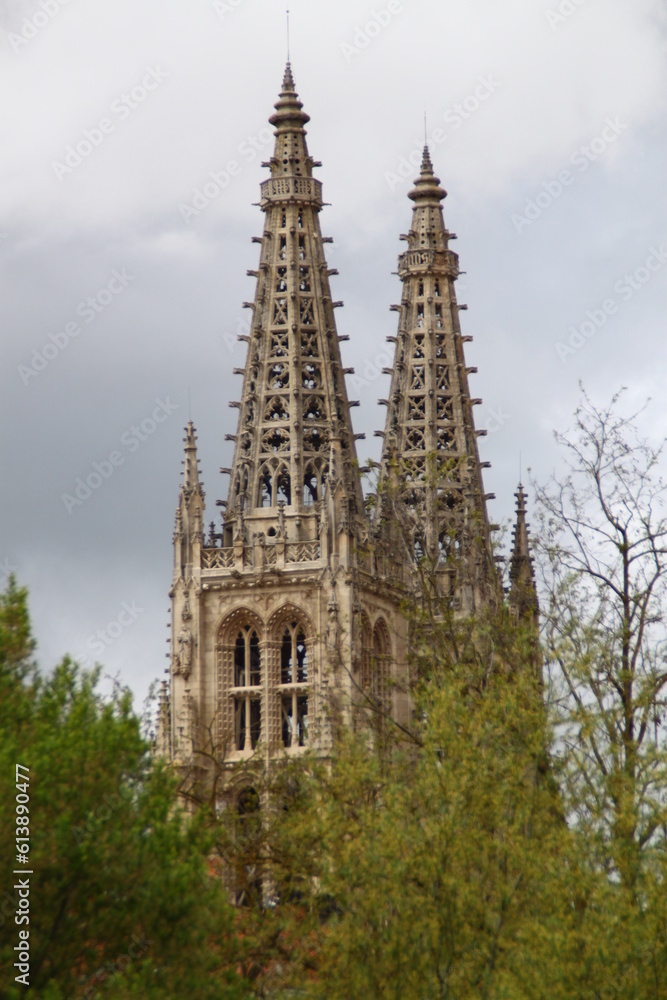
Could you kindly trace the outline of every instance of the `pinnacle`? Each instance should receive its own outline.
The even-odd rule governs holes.
[[[274,125],[278,131],[298,131],[303,132],[303,126],[311,119],[303,110],[303,104],[299,99],[296,91],[290,62],[288,61],[285,69],[281,92],[278,100],[274,106],[276,111],[269,120],[270,124]]]
[[[429,175],[433,175],[434,172],[429,149],[428,144],[424,144],[423,155],[421,167],[421,176]]]
[[[196,440],[196,431],[191,419],[185,427],[186,435],[184,439],[185,444],[184,477],[183,485],[186,490],[199,487],[199,475]]]
[[[426,143],[424,146],[420,174],[414,181],[415,186],[409,193],[408,197],[415,202],[423,202],[427,201],[439,203],[447,196],[447,192],[440,185],[440,179],[435,176],[428,146]]]
[[[290,92],[296,93],[291,67],[291,63],[287,61],[283,80],[282,91],[283,93]]]
[[[530,553],[529,532],[526,518],[527,512],[526,495],[523,485],[519,483],[515,496],[517,501],[516,508],[516,520],[513,532],[513,542],[510,567],[510,580],[513,588],[527,588],[534,591],[535,587],[532,560]]]

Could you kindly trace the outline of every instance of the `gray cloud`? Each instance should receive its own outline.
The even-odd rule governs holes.
[[[11,98],[0,111],[4,142],[0,182],[0,277],[3,307],[2,524],[0,566],[13,566],[31,590],[42,661],[49,665],[65,650],[101,660],[142,695],[164,666],[172,530],[189,394],[212,518],[228,484],[216,471],[229,462],[235,415],[226,405],[241,389],[231,367],[242,367],[244,347],[234,339],[247,317],[240,305],[254,294],[246,269],[254,267],[263,218],[256,207],[268,118],[278,91],[284,62],[283,12],[268,0],[183,4],[170,0],[104,0],[94,7],[72,0],[44,22],[39,1],[2,5],[0,85]],[[395,261],[410,217],[409,180],[398,173],[422,140],[424,108],[437,172],[450,193],[444,207],[449,228],[459,234],[465,331],[474,335],[467,361],[479,368],[473,391],[484,399],[477,422],[490,430],[481,444],[496,522],[511,515],[520,459],[544,475],[557,463],[550,431],[569,422],[581,380],[601,399],[626,382],[635,396],[653,395],[649,429],[663,436],[667,425],[663,320],[667,267],[657,270],[626,299],[614,288],[667,242],[664,195],[665,4],[594,0],[568,5],[558,0],[462,0],[444,5],[408,0],[377,33],[366,27],[387,4],[293,0],[292,57],[297,86],[311,119],[308,138],[330,206],[322,214],[323,231],[333,236],[334,291],[347,305],[338,314],[339,332],[351,335],[343,356],[367,384],[350,383],[350,395],[363,403],[353,414],[362,457],[376,457],[385,412],[373,401],[386,394],[388,378],[375,370],[395,323],[387,307],[401,296]],[[611,297],[620,307],[571,355],[561,358],[556,349]],[[82,503],[68,510],[62,499],[115,452],[123,458]],[[166,397],[179,407],[141,441],[133,433]],[[188,219],[181,210],[217,173],[220,189]],[[80,164],[59,179],[53,165],[81,142]],[[50,344],[45,366],[27,379],[19,372]],[[603,150],[598,141],[610,117],[624,126]],[[532,201],[540,211],[520,232],[513,221]],[[140,99],[146,73],[160,70],[160,84]],[[142,609],[131,622],[114,628],[125,605]],[[564,169],[574,178],[555,195]],[[113,271],[133,276],[121,289]]]

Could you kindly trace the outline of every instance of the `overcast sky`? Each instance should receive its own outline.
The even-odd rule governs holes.
[[[136,691],[138,704],[165,666],[173,523],[180,479],[183,429],[190,408],[197,430],[210,521],[228,485],[217,469],[229,464],[237,412],[226,405],[239,396],[245,345],[236,341],[250,314],[241,307],[255,292],[246,270],[257,265],[263,216],[254,203],[272,145],[266,123],[280,88],[285,59],[284,3],[273,0],[3,0],[0,4],[0,272],[3,346],[0,574],[12,569],[29,589],[41,664],[49,668],[65,652],[99,661]],[[600,403],[625,383],[633,400],[652,396],[646,427],[658,439],[667,433],[665,121],[667,6],[657,0],[291,0],[291,57],[297,89],[311,118],[307,138],[329,206],[322,212],[336,297],[346,302],[337,315],[346,365],[357,367],[348,384],[356,432],[366,431],[359,458],[377,457],[388,377],[377,372],[391,362],[385,337],[395,333],[396,319],[388,307],[402,296],[395,265],[410,218],[409,188],[426,123],[435,169],[449,193],[443,210],[465,273],[459,282],[469,365],[475,365],[476,424],[490,431],[481,441],[493,521],[505,522],[512,514],[520,461],[542,479],[560,464],[551,431],[566,428],[578,399],[580,379]],[[97,471],[89,497],[76,486]]]

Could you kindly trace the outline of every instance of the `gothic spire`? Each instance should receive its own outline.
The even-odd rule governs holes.
[[[186,435],[184,439],[185,445],[184,475],[183,480],[183,489],[187,492],[200,491],[199,473],[196,440],[196,434],[193,422],[190,420],[185,429]]]
[[[402,303],[391,308],[400,313],[395,357],[390,390],[382,459],[381,482],[390,483],[392,466],[397,470],[402,506],[413,529],[416,555],[427,555],[443,570],[455,557],[463,557],[474,589],[495,578],[477,437],[487,432],[474,429],[473,406],[482,401],[471,396],[467,375],[475,370],[466,367],[463,344],[472,338],[461,335],[457,298],[454,285],[459,273],[458,257],[448,246],[454,237],[445,227],[441,203],[447,195],[433,169],[429,149],[425,145],[420,172],[408,197],[414,202],[410,231],[401,237],[409,246],[399,257],[398,271],[403,287]]]
[[[513,541],[510,568],[510,593],[509,598],[510,606],[520,618],[537,618],[538,604],[532,559],[530,553],[529,531],[526,517],[527,511],[525,490],[520,482],[516,494],[516,520],[513,532]]]
[[[227,522],[241,515],[274,516],[280,504],[298,516],[321,499],[326,488],[345,498],[349,512],[363,513],[363,502],[345,383],[333,309],[342,303],[332,301],[327,265],[318,218],[323,204],[321,183],[312,176],[315,163],[308,151],[304,126],[309,120],[294,86],[291,67],[288,61],[280,94],[270,121],[275,128],[275,149],[267,164],[271,176],[261,184],[261,208],[266,216],[258,271],[247,272],[257,279],[254,302],[245,304],[254,311],[249,340],[241,402],[229,404],[240,409],[227,506]]]
[[[202,529],[205,500],[205,492],[200,481],[195,430],[193,423],[189,421],[185,429],[185,456],[182,462],[184,466],[183,477],[179,493],[179,500],[177,508],[174,541],[176,548],[176,560],[175,567],[178,573],[182,573],[184,568],[193,562],[193,545],[201,543],[203,537]]]

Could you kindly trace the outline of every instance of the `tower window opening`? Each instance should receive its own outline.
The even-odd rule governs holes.
[[[305,633],[296,621],[285,627],[280,646],[280,679],[282,685],[290,685],[291,689],[280,694],[282,741],[285,747],[306,746],[308,738],[308,695],[306,685],[308,681],[308,648]]]
[[[308,696],[300,696],[294,693],[290,695],[283,695],[281,700],[282,704],[282,740],[285,747],[306,746],[308,737]]]
[[[296,637],[297,678],[297,683],[305,683],[308,679],[308,656],[305,636],[303,632],[299,632]]]
[[[246,628],[239,631],[234,648],[234,687],[255,687],[260,685],[261,679],[261,659],[259,639],[256,631]]]
[[[303,212],[299,209],[298,216],[298,228],[303,228]]]
[[[282,210],[281,217],[281,228],[286,228],[287,223],[287,219],[286,212]]]
[[[436,280],[434,286],[434,296],[436,297],[440,297],[440,290],[439,281]]]
[[[302,383],[304,388],[313,390],[318,387],[320,380],[320,375],[318,367],[315,364],[308,362],[303,365],[302,374]]]
[[[304,485],[303,498],[305,506],[311,506],[318,500],[318,482],[316,474],[312,469],[308,469],[304,476]]]
[[[304,260],[306,255],[305,252],[305,235],[299,235],[298,240],[299,259]]]
[[[281,363],[270,365],[269,374],[269,384],[270,388],[279,390],[287,387],[289,382],[289,372],[287,366]]]
[[[417,304],[417,328],[420,329],[424,327],[424,304]]]
[[[245,641],[241,632],[236,641],[234,653],[234,686],[245,686]]]
[[[281,642],[281,684],[300,684],[307,683],[309,666],[307,640],[304,632],[295,622],[285,628]]]
[[[290,477],[286,470],[282,469],[279,474],[276,481],[277,504],[282,502],[289,506],[291,503],[291,484]]]
[[[264,434],[262,440],[262,452],[277,452],[281,451],[285,452],[289,450],[289,436],[286,430],[277,428]]]
[[[254,749],[259,741],[261,734],[261,705],[260,700],[261,686],[261,656],[259,638],[256,631],[246,627],[238,631],[233,650],[234,714],[234,748],[241,751],[249,747]]]
[[[443,325],[442,316],[442,308],[441,304],[436,304],[435,309],[435,324],[436,328],[441,329]]]
[[[272,506],[272,478],[268,469],[260,476],[259,487],[259,502],[258,506],[265,508]]]
[[[318,397],[311,397],[308,401],[304,415],[304,419],[309,420],[318,421],[322,419],[322,400]]]
[[[283,635],[281,649],[281,684],[292,683],[293,663],[292,636],[290,630],[286,629]]]
[[[424,284],[423,280],[419,280],[418,289],[418,294],[419,298],[424,296]]]
[[[287,238],[284,234],[280,236],[279,251],[279,260],[286,260],[287,256]]]
[[[285,331],[277,331],[272,333],[271,338],[271,343],[270,352],[271,356],[282,357],[288,353],[288,333]]]

